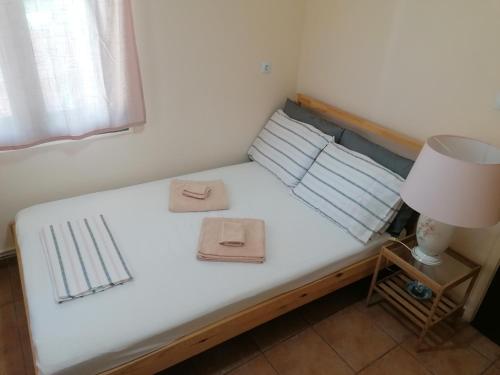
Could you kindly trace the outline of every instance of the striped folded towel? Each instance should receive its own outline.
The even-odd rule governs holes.
[[[59,303],[102,291],[114,286],[130,281],[132,277],[115,239],[103,215],[99,216],[68,221],[62,223],[47,225],[41,230],[41,239],[50,274],[53,284],[56,301]]]

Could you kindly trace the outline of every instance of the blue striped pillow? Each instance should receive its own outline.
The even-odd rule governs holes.
[[[281,109],[274,113],[253,143],[248,152],[250,159],[254,160],[269,170],[284,182],[287,186],[292,188],[296,186],[313,163],[317,156],[326,145],[333,141],[333,137],[323,133],[309,124],[302,123],[287,116]]]
[[[382,234],[387,228],[399,210],[402,204],[400,190],[404,181],[402,177],[377,163],[368,157],[337,144],[329,144],[324,149],[299,183],[293,190],[293,194],[309,205],[316,209],[333,221],[358,240],[365,243],[378,234]]]

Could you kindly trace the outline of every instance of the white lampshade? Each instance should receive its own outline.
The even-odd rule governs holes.
[[[429,138],[420,153],[401,191],[401,197],[408,205],[417,211],[437,221],[455,226],[474,228],[492,226],[500,221],[500,149],[477,140],[463,137],[447,135],[440,135]]]

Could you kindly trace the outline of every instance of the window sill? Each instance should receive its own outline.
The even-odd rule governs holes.
[[[50,147],[63,144],[72,143],[77,143],[94,140],[98,139],[123,135],[134,133],[138,131],[137,128],[131,127],[115,131],[111,131],[103,133],[92,135],[85,138],[79,139],[66,139],[47,142],[24,148],[17,149],[11,150],[0,151],[0,154],[3,153],[20,151],[24,150],[42,148],[46,147]]]

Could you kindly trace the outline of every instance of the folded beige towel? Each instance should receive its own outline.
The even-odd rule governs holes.
[[[184,187],[182,193],[185,196],[197,199],[206,199],[208,196],[211,190],[209,186],[207,184],[203,183],[199,184],[200,183],[187,182]]]
[[[263,220],[255,219],[240,219],[218,218],[205,218],[202,223],[197,256],[199,260],[220,261],[241,262],[262,263],[265,259],[265,228]],[[244,228],[245,240],[243,246],[226,246],[219,243],[220,232],[224,223],[235,223],[239,224]]]
[[[229,208],[229,204],[225,186],[222,180],[210,181],[189,181],[174,179],[172,179],[170,185],[169,210],[173,212],[195,212],[219,210],[224,210]],[[209,187],[211,193],[204,199],[194,199],[185,195],[183,193],[187,185],[189,189],[193,189],[193,185]]]
[[[219,235],[219,244],[226,246],[230,246],[239,247],[245,245],[245,230],[244,225],[240,222],[223,221],[222,223]]]

